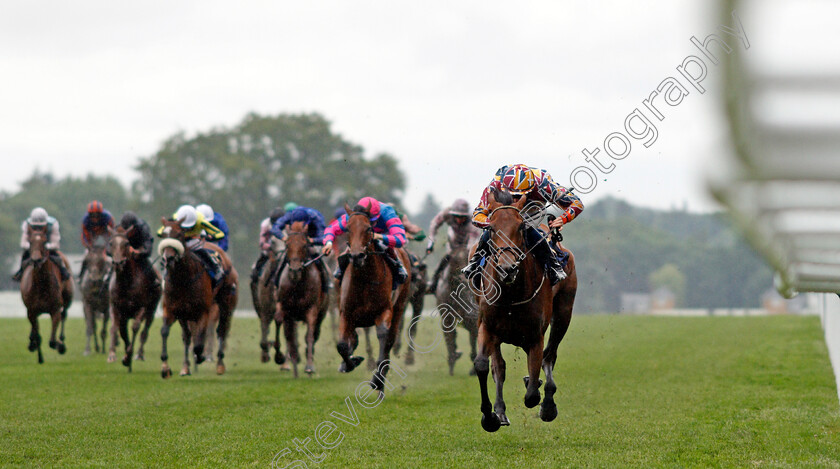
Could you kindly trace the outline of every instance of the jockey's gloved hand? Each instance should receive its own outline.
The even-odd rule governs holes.
[[[322,251],[322,252],[324,255],[328,255],[331,253],[332,247],[332,242],[328,242],[323,246]]]
[[[387,250],[387,246],[382,239],[378,238],[374,239],[374,244],[377,251],[382,252],[386,251]]]
[[[426,252],[427,253],[432,253],[434,248],[434,240],[430,239],[427,245]]]

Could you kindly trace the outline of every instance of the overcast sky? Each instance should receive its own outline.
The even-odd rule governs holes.
[[[386,151],[396,156],[408,178],[406,205],[414,210],[429,191],[445,204],[462,195],[474,203],[498,166],[518,161],[547,169],[560,184],[569,185],[570,171],[585,163],[581,149],[601,147],[610,133],[624,130],[624,119],[668,76],[680,77],[676,69],[688,55],[699,54],[689,39],[714,33],[719,21],[717,3],[700,0],[624,1],[445,2],[339,1],[269,1],[237,2],[205,1],[159,2],[74,1],[70,2],[4,2],[0,9],[0,61],[3,65],[3,85],[0,91],[0,190],[13,191],[36,167],[58,175],[114,174],[126,183],[136,178],[131,168],[140,157],[152,155],[166,138],[181,130],[191,133],[238,123],[250,110],[263,114],[319,112],[348,140],[363,145],[368,155]],[[719,67],[710,66],[704,85],[713,89],[702,95],[692,88],[679,106],[663,106],[664,122],[655,122],[659,137],[648,149],[635,139],[630,153],[581,198],[587,203],[611,194],[645,206],[708,211],[716,207],[705,194],[703,177],[725,146],[727,136],[714,84],[723,74]]]

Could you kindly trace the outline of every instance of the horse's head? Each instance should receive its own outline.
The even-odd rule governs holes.
[[[121,225],[116,230],[110,229],[109,230],[111,237],[109,242],[113,265],[117,268],[121,268],[129,257],[131,252],[128,239],[129,233],[135,228],[131,227],[127,232]]]
[[[105,236],[97,236],[94,240],[91,247],[85,257],[86,274],[89,279],[97,282],[103,280],[109,267],[110,260],[107,255],[106,248],[108,241]]]
[[[46,229],[41,227],[30,227],[30,230],[28,234],[28,238],[30,245],[30,257],[31,261],[38,265],[46,260],[48,256],[46,245],[47,242]]]
[[[162,217],[161,221],[163,226],[161,233],[162,240],[158,246],[158,252],[166,266],[169,267],[180,259],[185,251],[185,230],[180,226],[184,219],[177,220],[167,219]]]
[[[289,280],[293,282],[298,282],[301,278],[309,252],[308,225],[302,221],[296,221],[291,224],[286,234],[286,256],[289,268]]]
[[[370,217],[369,207],[364,207],[357,205],[353,210],[345,203],[345,209],[348,215],[347,229],[348,235],[348,242],[350,250],[349,255],[353,262],[354,266],[359,267],[363,266],[367,256],[369,248],[373,241],[374,234]]]
[[[491,232],[490,255],[491,261],[495,263],[501,276],[500,280],[508,284],[513,283],[518,275],[519,265],[524,258],[524,232],[526,224],[521,213],[527,202],[526,197],[521,197],[515,203],[510,193],[501,191],[494,191],[489,203],[488,228]]]

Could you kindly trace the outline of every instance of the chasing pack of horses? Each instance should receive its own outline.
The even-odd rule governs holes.
[[[381,250],[376,248],[370,212],[345,205],[348,230],[335,241],[335,249],[327,256],[314,246],[303,221],[290,224],[282,241],[275,237],[261,275],[249,284],[261,331],[258,346],[261,362],[273,362],[297,375],[299,363],[307,376],[316,376],[315,345],[320,338],[323,320],[330,316],[340,372],[351,373],[368,358],[370,388],[384,395],[391,356],[406,348],[405,364],[414,364],[416,342],[414,325],[421,321],[426,284],[425,266],[403,248],[396,249],[397,258],[411,275],[410,280],[398,283]],[[469,336],[471,372],[479,381],[481,425],[489,433],[509,424],[503,393],[507,370],[501,346],[508,343],[523,349],[527,355],[524,404],[528,409],[540,405],[539,418],[549,423],[559,414],[554,399],[557,388],[554,376],[558,347],[569,327],[577,286],[574,257],[555,237],[549,238],[556,251],[567,254],[564,279],[552,286],[542,265],[529,250],[525,238],[524,197],[515,202],[507,193],[494,193],[487,226],[492,240],[479,278],[469,279],[462,273],[476,246],[455,249],[449,253],[449,262],[434,289],[438,312],[444,306],[453,313],[440,321],[450,376],[461,353],[457,347],[457,329],[462,327]],[[85,353],[106,353],[106,341],[110,338],[107,362],[116,361],[118,345],[123,346],[121,363],[130,371],[134,360],[145,360],[145,347],[158,306],[162,311],[161,377],[173,376],[169,362],[168,339],[172,324],[179,323],[184,350],[180,376],[191,375],[205,360],[215,361],[217,375],[226,372],[225,357],[232,318],[238,302],[239,276],[227,253],[210,242],[197,241],[215,256],[225,273],[221,279],[214,279],[190,245],[177,221],[163,218],[162,238],[158,245],[159,269],[151,269],[148,259],[141,259],[130,245],[124,228],[111,229],[109,239],[97,240],[86,254],[86,270],[79,283],[85,319],[87,343]],[[44,363],[37,316],[48,313],[53,323],[48,345],[63,355],[66,351],[64,326],[75,288],[73,277],[63,279],[58,266],[50,260],[43,233],[33,231],[30,240],[30,260],[21,277],[20,290],[31,326],[28,348]],[[325,262],[331,273],[340,255],[347,264],[340,279],[323,276],[316,262]],[[495,402],[491,404],[488,392],[488,374],[495,383]],[[359,354],[360,332],[367,337],[367,354]],[[298,325],[304,329],[302,345],[298,343]],[[370,337],[373,331],[378,342],[378,353]],[[407,306],[412,305],[412,315],[405,321]],[[71,264],[59,253],[68,271]],[[287,350],[281,348],[281,329]]]

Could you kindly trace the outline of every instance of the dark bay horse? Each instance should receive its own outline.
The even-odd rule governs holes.
[[[314,347],[320,335],[321,324],[327,312],[329,294],[323,291],[321,275],[315,259],[310,259],[311,244],[308,235],[308,227],[304,222],[296,221],[286,231],[286,266],[280,274],[277,294],[277,303],[276,320],[282,321],[290,360],[293,366],[294,376],[298,376],[299,359],[296,326],[296,322],[305,322],[307,327],[306,338],[306,365],[304,371],[310,375],[315,373],[314,362]]]
[[[546,375],[545,394],[540,411],[542,421],[552,421],[558,413],[553,397],[557,389],[553,376],[557,349],[569,326],[577,283],[573,256],[565,268],[567,278],[552,288],[547,280],[543,267],[526,248],[524,238],[525,222],[520,212],[527,202],[524,197],[514,204],[508,192],[496,192],[490,201],[489,229],[492,234],[490,248],[482,274],[477,300],[479,307],[478,334],[478,353],[474,365],[479,380],[481,395],[482,428],[493,433],[502,425],[509,425],[502,393],[505,376],[505,362],[501,354],[501,343],[509,343],[524,349],[528,359],[528,375],[525,379],[526,391],[524,402],[528,409],[540,403],[540,367]],[[488,396],[487,380],[491,360],[496,389],[495,413]],[[543,349],[545,332],[550,324],[552,328],[547,346]]]
[[[108,362],[113,362],[116,358],[116,346],[119,333],[125,346],[125,354],[121,363],[130,370],[138,332],[142,325],[143,329],[141,334],[139,347],[136,353],[136,360],[144,360],[144,346],[147,340],[157,306],[162,294],[160,278],[150,265],[148,259],[137,254],[129,244],[128,237],[132,228],[128,232],[120,225],[112,234],[110,242],[114,271],[110,283],[110,311],[113,321]],[[132,334],[130,341],[128,333],[128,322],[133,319]]]
[[[41,346],[42,339],[39,331],[38,318],[39,314],[48,313],[53,321],[49,346],[63,355],[66,351],[64,328],[68,309],[73,299],[74,285],[72,276],[62,282],[59,267],[51,260],[49,251],[46,247],[46,234],[39,230],[33,230],[29,233],[30,251],[30,260],[22,275],[20,289],[23,302],[27,310],[27,315],[31,325],[31,329],[28,348],[30,352],[37,351],[39,364],[44,362]],[[60,258],[69,272],[70,266],[63,254],[59,253]],[[60,334],[57,341],[56,336],[59,325],[61,326]]]
[[[180,376],[190,375],[190,348],[191,342],[197,365],[204,361],[203,353],[205,342],[207,326],[213,314],[212,308],[218,308],[219,324],[217,328],[218,348],[216,374],[225,373],[224,354],[232,316],[237,300],[238,275],[226,253],[212,243],[204,243],[203,247],[212,250],[218,255],[225,273],[224,277],[214,288],[211,279],[198,256],[191,249],[187,248],[184,231],[180,226],[181,220],[173,221],[162,218],[164,238],[157,247],[165,266],[163,300],[162,355],[161,377],[168,378],[172,373],[168,363],[167,341],[171,325],[177,320],[181,326],[184,346],[184,361]]]
[[[106,281],[112,265],[111,259],[105,251],[107,241],[105,237],[100,236],[95,238],[92,246],[88,251],[84,260],[86,267],[85,272],[80,282],[80,288],[82,295],[84,315],[86,324],[86,344],[84,356],[91,354],[91,336],[94,341],[95,353],[105,353],[106,347],[107,325],[109,318],[109,293]],[[101,349],[99,339],[96,334],[96,319],[102,320],[101,337]]]
[[[355,211],[345,204],[349,218],[347,223],[348,231],[349,254],[350,259],[340,285],[339,300],[339,339],[336,350],[343,359],[338,371],[350,372],[363,361],[362,357],[352,355],[358,345],[357,327],[369,327],[375,325],[380,347],[376,369],[370,382],[372,389],[384,392],[385,384],[385,376],[389,367],[382,364],[390,358],[390,353],[399,331],[399,327],[408,300],[409,282],[400,285],[392,292],[393,277],[390,269],[382,257],[388,254],[376,252],[374,248],[374,235],[371,224],[369,212],[357,206]],[[404,249],[398,249],[397,253],[403,266],[409,266],[410,260]]]
[[[465,275],[460,271],[467,265],[469,257],[469,247],[462,246],[449,253],[450,259],[441,275],[435,292],[438,306],[446,304],[461,318],[461,325],[468,331],[471,350],[470,358],[473,363],[477,355],[478,318],[477,307]],[[457,329],[452,325],[442,323],[447,319],[441,318],[442,322],[441,326],[446,344],[449,369],[450,376],[454,375],[454,364],[461,356],[461,352],[457,350]],[[469,374],[475,374],[474,367]]]

